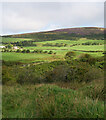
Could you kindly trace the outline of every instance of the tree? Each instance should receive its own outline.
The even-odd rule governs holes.
[[[97,63],[96,62],[96,59],[90,55],[86,53],[84,54],[84,53],[79,56],[79,60],[83,62],[87,62],[92,65],[93,64]]]
[[[48,54],[53,54],[53,51],[49,51]]]
[[[6,48],[10,49],[14,46],[12,44],[8,44],[7,43]]]
[[[29,48],[27,51],[26,49],[26,53],[30,53],[30,52]]]
[[[75,52],[73,51],[69,51],[71,52],[67,52],[65,56],[65,59],[69,59],[68,60],[73,58],[75,56]]]
[[[26,52],[25,48],[22,52],[22,53],[26,53]]]
[[[18,48],[16,52],[18,53],[21,52],[20,48],[19,50]]]

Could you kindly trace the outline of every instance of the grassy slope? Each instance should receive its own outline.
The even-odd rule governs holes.
[[[73,37],[81,37],[81,36],[93,38],[103,38],[104,30],[103,28],[91,27],[85,27],[80,28],[74,28],[62,29],[51,31],[44,32],[34,33],[19,34],[15,35],[10,35],[7,37],[11,37],[26,38],[33,38],[37,41],[41,41],[48,40],[52,41],[54,38],[54,40],[59,39],[67,39],[67,40]]]
[[[87,42],[93,42],[91,43],[95,42],[99,43],[104,44],[104,41],[102,40],[95,40],[83,38],[78,39],[80,40],[60,40],[50,41],[38,42],[34,42],[39,44],[52,43],[53,44],[58,43],[62,43],[70,45],[75,44],[77,44],[75,43],[79,44]]]
[[[25,41],[29,41],[33,39],[31,39],[19,38],[2,38],[2,42],[5,43],[16,42]]]
[[[97,94],[96,91],[98,91],[95,86],[97,86],[100,88],[99,90],[103,88],[103,81],[99,81],[101,82],[96,82],[84,85],[81,89],[80,87],[82,86],[77,87],[77,91],[71,89],[61,88],[55,85],[49,84],[41,84],[28,86],[22,86],[18,85],[14,86],[3,86],[3,117],[6,118],[75,118],[73,117],[78,118],[103,118],[104,116],[104,103],[103,101],[99,101],[97,98],[93,100],[91,95],[90,97],[85,94],[86,93],[84,92],[89,93],[91,84],[93,88],[94,85],[95,92],[93,89],[90,93]],[[71,84],[74,85],[76,84]],[[86,87],[87,89],[84,88]],[[101,94],[100,92],[99,95]]]

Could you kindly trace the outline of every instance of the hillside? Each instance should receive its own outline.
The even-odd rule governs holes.
[[[79,38],[84,37],[90,39],[103,39],[104,37],[104,28],[92,27],[83,27],[81,28],[74,28],[60,29],[51,31],[41,32],[29,33],[21,34],[11,35],[3,36],[4,37],[22,38],[31,38],[35,41],[49,41],[59,39],[64,39],[68,40],[75,39],[75,40]]]

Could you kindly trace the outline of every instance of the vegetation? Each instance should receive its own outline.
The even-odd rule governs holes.
[[[104,76],[104,59],[105,59],[104,55],[105,51],[104,50],[103,29],[97,28],[79,28],[75,29],[66,29],[47,32],[27,34],[8,36],[4,36],[1,43],[7,48],[0,49],[2,53],[2,79],[3,89],[2,100],[2,107],[3,113],[2,111],[3,118],[64,118],[95,118],[97,119],[104,118],[104,103],[105,99]],[[18,49],[15,49],[14,46],[18,46]]]
[[[96,100],[92,100],[92,99],[83,95],[84,93],[70,89],[61,88],[55,85],[45,84],[47,85],[41,84],[43,85],[39,85],[23,86],[18,85],[11,87],[12,86],[8,86],[8,88],[5,86],[3,86],[3,118],[103,118],[104,116],[104,102],[97,99]],[[84,89],[84,87],[81,88]]]
[[[65,55],[65,59],[68,59],[73,60],[71,59],[75,56],[75,52],[71,51],[69,52]]]
[[[104,30],[103,28],[87,27],[85,28],[77,28],[63,29],[52,31],[46,32],[36,33],[24,34],[14,35],[4,36],[6,37],[10,37],[15,38],[13,37],[18,38],[27,38],[34,39],[36,42],[41,41],[50,41],[60,39],[72,40],[70,39],[75,40],[77,40],[82,37],[90,39],[103,39],[104,37]]]

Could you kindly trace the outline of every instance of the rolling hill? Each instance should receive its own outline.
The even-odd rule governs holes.
[[[103,39],[104,37],[104,28],[94,27],[83,27],[79,28],[73,28],[61,29],[50,31],[42,32],[38,32],[28,33],[22,34],[8,35],[2,36],[5,37],[20,38],[30,38],[34,40],[35,41],[48,41],[60,39],[64,39],[68,40],[75,39],[75,40],[79,38],[84,37],[90,39]]]

